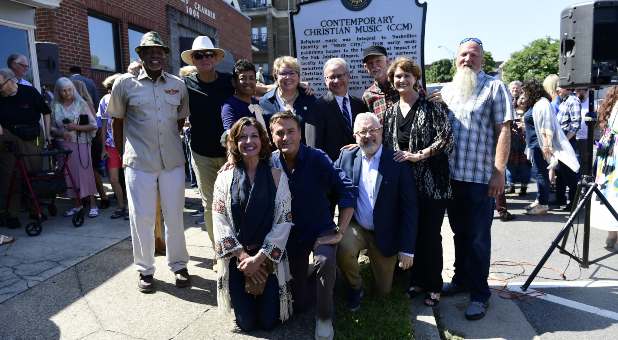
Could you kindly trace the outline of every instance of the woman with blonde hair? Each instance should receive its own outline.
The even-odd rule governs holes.
[[[93,164],[91,155],[90,144],[97,128],[94,117],[90,113],[90,109],[87,102],[80,96],[71,80],[65,77],[61,77],[56,81],[54,92],[54,100],[52,104],[52,115],[53,115],[51,132],[63,149],[72,151],[68,159],[67,165],[75,181],[75,187],[68,191],[69,196],[76,196],[79,188],[79,199],[75,207],[65,211],[64,216],[72,216],[82,209],[81,199],[89,197],[90,201],[90,209],[88,216],[92,218],[99,216],[94,196],[97,192],[93,172]],[[73,187],[68,178],[67,178],[68,187]]]
[[[561,101],[561,97],[559,96],[557,91],[559,82],[559,77],[555,74],[549,74],[544,80],[542,84],[544,90],[550,97],[551,105],[556,114],[559,110],[559,106]]]
[[[290,56],[281,56],[274,60],[273,65],[273,73],[275,80],[275,87],[262,96],[259,103],[263,110],[264,121],[268,122],[271,116],[277,112],[290,111],[299,116],[301,120],[302,142],[310,146],[315,146],[315,137],[311,129],[307,129],[306,126],[315,124],[314,111],[316,104],[316,99],[313,95],[309,95],[306,90],[301,87],[301,68],[297,59]]]

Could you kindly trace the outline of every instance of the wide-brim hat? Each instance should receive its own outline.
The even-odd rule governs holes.
[[[224,59],[225,54],[224,49],[216,48],[209,37],[205,36],[199,36],[194,39],[191,50],[186,50],[181,53],[181,58],[185,63],[189,65],[193,65],[192,54],[197,51],[210,51],[214,53],[216,57],[216,62],[219,62]]]
[[[147,47],[160,47],[164,49],[169,54],[169,49],[163,42],[158,32],[151,31],[144,34],[141,39],[139,46],[135,47],[135,51],[139,54],[142,48]]]

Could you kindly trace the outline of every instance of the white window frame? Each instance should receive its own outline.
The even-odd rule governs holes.
[[[29,51],[30,53],[30,59],[29,61],[31,71],[32,69],[33,83],[34,87],[41,91],[38,66],[38,58],[36,53],[35,36],[35,26],[0,19],[0,25],[11,27],[13,28],[22,29],[27,31]]]

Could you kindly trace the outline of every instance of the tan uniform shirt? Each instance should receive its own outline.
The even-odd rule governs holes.
[[[124,143],[123,165],[142,171],[155,172],[172,169],[179,166],[183,166],[185,161],[177,121],[188,116],[189,110],[189,101],[186,86],[180,78],[165,72],[157,79],[153,81],[143,69],[137,77],[130,74],[124,74],[116,80],[112,89],[108,110],[111,117],[123,119]]]

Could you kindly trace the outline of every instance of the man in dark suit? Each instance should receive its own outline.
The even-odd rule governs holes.
[[[363,292],[358,259],[359,252],[363,249],[367,249],[379,294],[387,294],[391,289],[394,270],[398,258],[400,267],[405,270],[412,266],[417,230],[417,200],[412,170],[408,163],[399,163],[394,160],[394,152],[382,146],[382,128],[376,116],[370,112],[358,114],[354,126],[354,132],[358,148],[343,151],[334,165],[342,170],[358,189],[356,204],[353,217],[338,246],[337,262],[349,285],[348,308],[353,311],[359,308]]]
[[[358,113],[369,111],[361,99],[348,94],[348,88],[350,76],[348,65],[344,59],[340,58],[331,58],[324,65],[323,72],[326,85],[329,91],[317,101],[317,109],[315,113],[317,117],[316,136],[316,143],[315,147],[322,149],[334,161],[339,155],[341,147],[355,142],[352,123]]]

